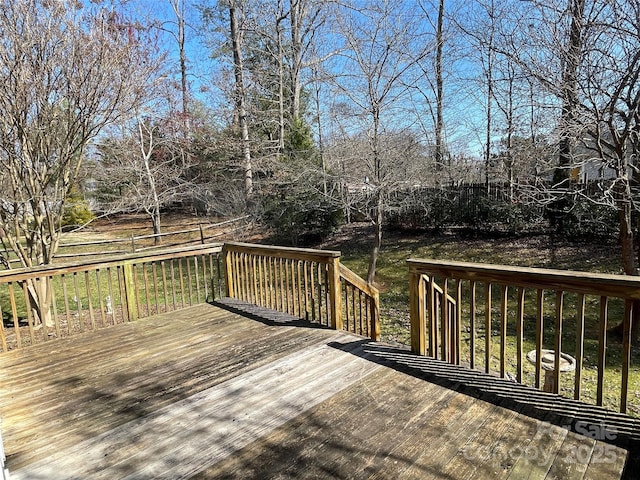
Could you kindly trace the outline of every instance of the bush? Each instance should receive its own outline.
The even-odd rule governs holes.
[[[86,200],[77,192],[72,192],[68,198],[64,208],[62,219],[62,227],[63,231],[67,231],[79,226],[85,225],[94,219],[95,217]]]
[[[557,233],[563,234],[571,238],[608,238],[618,234],[619,228],[619,224],[617,212],[613,207],[596,203],[586,199],[572,200],[574,199],[565,199],[563,212],[555,212],[555,223],[554,227]]]
[[[331,198],[325,196],[313,189],[293,190],[289,187],[281,187],[280,191],[274,194],[268,195],[264,198],[264,207],[263,222],[273,230],[275,239],[280,242],[293,246],[315,242],[325,238],[334,231],[343,221],[343,213],[337,202]]]

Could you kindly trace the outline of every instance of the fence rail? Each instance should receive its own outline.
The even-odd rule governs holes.
[[[156,234],[134,235],[124,238],[61,243],[59,247],[59,251],[56,255],[56,259],[68,259],[86,257],[98,257],[122,255],[141,252],[193,245],[203,245],[209,243],[242,227],[211,234],[209,230],[230,226],[243,222],[249,216],[244,216],[208,225],[200,224],[196,227]],[[148,240],[162,239],[179,236],[183,237],[188,236],[193,237],[193,233],[198,235],[190,240],[181,239],[173,243],[167,243],[149,244]],[[0,258],[5,258],[10,265],[21,263],[10,250],[0,253]],[[78,248],[95,246],[118,246],[118,248],[89,251],[78,251]],[[69,248],[75,249],[74,253],[62,253]]]
[[[544,380],[548,390],[627,412],[630,398],[636,401],[633,407],[640,414],[640,385],[635,377],[631,385],[631,341],[634,307],[640,300],[640,278],[625,276],[452,262],[411,259],[407,261],[410,273],[410,285],[412,349],[415,353],[429,355],[454,364],[465,364],[540,388]],[[608,338],[610,327],[621,325],[622,339]],[[595,392],[586,392],[586,384],[597,386]],[[572,372],[562,373],[559,364]]]

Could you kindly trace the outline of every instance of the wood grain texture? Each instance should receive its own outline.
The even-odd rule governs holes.
[[[3,435],[12,479],[38,479],[263,478],[441,478],[445,479],[550,478],[620,478],[627,451],[556,427],[490,395],[470,393],[459,387],[461,379],[446,385],[439,379],[450,375],[442,363],[326,328],[315,328],[298,320],[248,316],[208,304],[178,311],[0,355],[0,414],[3,420]],[[531,463],[531,448],[543,446],[549,453],[539,465]],[[447,366],[479,383],[486,381],[459,367]],[[616,462],[599,463],[598,450],[614,456]],[[498,388],[508,392],[511,384],[492,377]],[[569,461],[577,451],[583,463]]]

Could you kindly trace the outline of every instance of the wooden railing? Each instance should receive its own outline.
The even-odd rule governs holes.
[[[376,341],[380,340],[380,303],[378,290],[342,264],[339,266],[341,292],[343,296],[343,323],[344,329],[357,334],[368,337]]]
[[[375,339],[379,339],[379,298],[377,290],[339,263],[340,252],[332,251],[266,246],[238,243],[225,243],[224,248],[228,296],[341,330],[345,330]]]
[[[221,258],[222,244],[210,244],[194,247],[186,247],[145,254],[133,254],[112,258],[79,263],[59,264],[33,269],[18,269],[0,272],[0,340],[1,352],[40,343],[54,337],[65,337],[107,326],[182,308],[199,303],[210,301],[224,293]]]
[[[578,272],[411,259],[407,261],[410,274],[411,349],[416,353],[490,372],[541,388],[544,366],[560,365],[562,360],[575,355],[575,370],[563,373],[557,368],[549,369],[550,391],[627,412],[631,391],[634,414],[640,413],[640,373],[631,363],[631,338],[634,303],[640,301],[640,278],[615,275],[603,275]],[[620,325],[621,338],[608,338],[609,328]]]
[[[331,327],[379,339],[379,296],[377,290],[339,263],[339,252],[230,243],[225,245],[222,259],[223,244],[212,244],[125,255],[113,258],[76,263],[58,264],[32,269],[17,269],[0,272],[0,351],[4,352],[44,342],[52,338],[61,338],[213,300],[227,295]]]

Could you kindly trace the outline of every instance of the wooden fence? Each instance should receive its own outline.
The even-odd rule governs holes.
[[[59,245],[59,251],[56,255],[56,259],[66,259],[86,257],[101,257],[113,255],[122,255],[132,253],[139,253],[148,251],[193,245],[203,245],[211,242],[238,229],[243,228],[242,224],[249,216],[244,216],[212,224],[200,224],[196,227],[183,229],[157,234],[132,235],[128,237],[78,242],[64,242]],[[0,256],[13,265],[21,263],[12,252],[0,252]],[[222,227],[231,227],[237,223],[241,226],[219,232],[211,233],[211,230],[218,229]],[[74,253],[64,253],[71,249]],[[167,243],[166,239],[174,238]]]
[[[548,390],[627,412],[629,396],[632,391],[635,409],[640,408],[640,372],[631,377],[631,337],[634,302],[640,301],[640,278],[626,276],[429,260],[409,259],[408,264],[410,275],[410,306],[412,349],[415,353],[428,355],[455,364],[463,364],[540,388],[543,381],[542,371],[547,371],[546,378]],[[609,328],[621,324],[621,339],[608,338]],[[595,392],[587,391],[584,385],[596,385]],[[564,365],[569,372],[563,373],[555,365]]]

